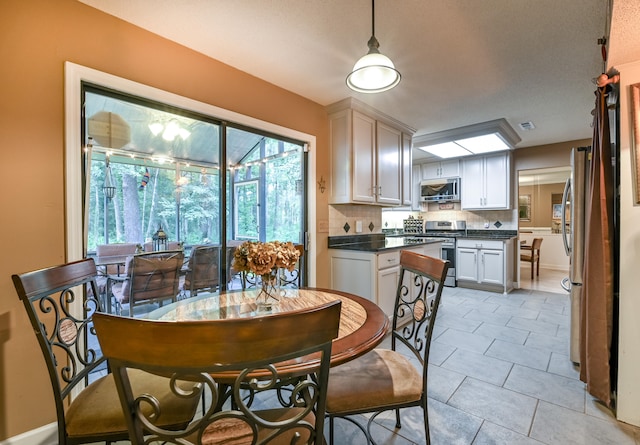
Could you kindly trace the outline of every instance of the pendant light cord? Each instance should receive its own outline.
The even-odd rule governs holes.
[[[372,36],[376,37],[375,36],[375,0],[372,0]]]

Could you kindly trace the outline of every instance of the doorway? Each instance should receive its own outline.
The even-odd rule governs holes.
[[[560,293],[565,293],[560,284],[561,280],[567,275],[569,268],[569,258],[564,251],[561,214],[562,210],[562,197],[566,181],[570,176],[570,166],[566,166],[518,171],[518,226],[519,242],[530,245],[534,238],[543,238],[540,257],[540,276],[534,275],[534,280],[530,279],[530,264],[519,260],[518,275],[519,288],[530,289]]]

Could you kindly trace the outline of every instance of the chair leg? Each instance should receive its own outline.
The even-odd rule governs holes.
[[[531,261],[531,280],[535,279],[534,278],[534,263],[535,262]]]
[[[398,409],[396,409],[396,428],[401,428],[400,414],[400,410]]]
[[[425,443],[426,445],[430,445],[430,431],[428,417],[428,411],[426,406],[423,407],[423,412],[425,431]]]

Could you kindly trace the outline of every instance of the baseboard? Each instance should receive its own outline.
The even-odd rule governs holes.
[[[0,442],[0,445],[56,445],[58,441],[58,436],[57,423],[55,422],[26,432]]]

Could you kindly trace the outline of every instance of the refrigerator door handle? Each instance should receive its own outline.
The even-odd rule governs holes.
[[[571,189],[571,179],[567,179],[564,189],[563,194],[563,209],[561,217],[561,227],[563,243],[566,255],[569,256],[571,251],[569,244],[568,235],[566,228],[566,207],[568,202],[570,189]]]
[[[561,280],[561,286],[565,291],[570,292],[571,290],[571,285],[569,277],[566,277]]]

